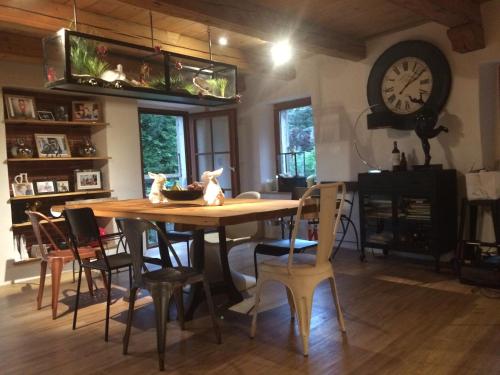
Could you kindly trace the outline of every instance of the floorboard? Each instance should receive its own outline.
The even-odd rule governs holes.
[[[500,299],[497,293],[484,294],[480,289],[458,283],[448,270],[436,275],[431,265],[413,264],[400,259],[380,258],[369,255],[366,262],[360,263],[356,252],[343,249],[336,260],[335,267],[341,303],[345,312],[347,335],[340,334],[328,285],[324,282],[316,289],[311,326],[309,358],[302,357],[297,325],[291,322],[284,288],[276,283],[265,290],[263,311],[259,316],[256,339],[248,338],[250,316],[232,311],[222,313],[222,345],[216,345],[210,322],[202,308],[183,332],[175,320],[169,322],[167,336],[166,373],[173,374],[442,374],[500,374]],[[50,309],[50,278],[47,282],[42,310],[36,310],[35,303],[38,282],[15,284],[0,288],[0,374],[158,374],[153,306],[147,292],[141,292],[138,300],[128,356],[121,355],[121,342],[125,326],[127,303],[122,300],[127,293],[127,272],[115,276],[111,311],[110,342],[104,343],[105,296],[100,278],[96,284],[101,288],[94,298],[84,293],[76,332],[71,330],[72,309],[76,287],[70,280],[71,274],[64,274],[63,293],[59,307],[60,317],[52,321]],[[233,250],[230,258],[231,266],[252,274],[252,254],[248,245]]]

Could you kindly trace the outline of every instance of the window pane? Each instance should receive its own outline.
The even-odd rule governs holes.
[[[162,173],[168,176],[167,184],[172,185],[176,182],[183,183],[186,175],[185,164],[183,121],[182,117],[165,114],[140,113],[140,127],[143,164],[143,174],[145,190],[145,195],[149,194],[152,181],[147,172]]]
[[[205,153],[212,152],[211,136],[210,119],[200,119],[196,121],[196,138],[197,148],[196,153]]]
[[[198,174],[199,172],[198,180],[201,181],[201,175],[206,171],[210,171],[214,170],[213,164],[212,161],[212,154],[208,154],[210,155],[199,155],[197,156],[198,162],[198,169],[199,167]]]
[[[282,155],[280,159],[281,173],[286,173],[292,175],[308,176],[316,172],[315,144],[314,139],[314,126],[313,115],[311,106],[305,106],[280,111],[279,115],[280,125],[280,139],[281,153],[296,153],[296,155]]]
[[[212,118],[213,142],[213,146],[214,152],[229,152],[230,148],[229,141],[230,137],[229,136],[229,120],[227,116],[216,117]]]
[[[215,157],[214,169],[224,168],[222,175],[218,178],[220,186],[224,189],[231,189],[231,171],[230,154],[229,153],[225,154],[215,154],[214,159]]]

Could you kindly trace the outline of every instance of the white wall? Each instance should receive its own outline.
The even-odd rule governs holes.
[[[480,118],[479,94],[480,90],[479,72],[481,65],[500,62],[500,2],[490,2],[483,5],[482,11],[487,45],[485,49],[465,54],[459,54],[451,50],[445,27],[432,23],[373,39],[368,42],[368,57],[359,63],[325,56],[313,56],[297,63],[297,79],[287,82],[279,81],[256,75],[248,77],[242,103],[239,108],[239,138],[247,140],[240,145],[240,168],[242,172],[242,190],[259,189],[265,180],[272,177],[275,172],[274,155],[272,103],[311,96],[316,128],[318,178],[324,180],[355,180],[358,172],[367,171],[354,154],[352,146],[353,136],[352,127],[356,117],[367,106],[366,85],[370,69],[377,57],[390,46],[402,40],[419,39],[431,42],[439,47],[449,59],[453,75],[453,83],[449,100],[440,119],[440,124],[449,127],[450,132],[431,140],[432,163],[443,163],[445,168],[455,168],[461,172],[467,172],[473,165],[477,168],[490,164],[495,152],[500,146],[499,142],[495,145],[488,141],[494,138],[498,128],[491,116],[485,115]],[[382,129],[368,132],[364,115],[356,134],[362,152],[370,161],[386,169],[390,169],[390,156],[393,140],[397,140],[400,150],[407,152],[410,164],[423,163],[423,153],[418,139],[413,132]],[[491,86],[482,88],[491,95],[498,95]]]

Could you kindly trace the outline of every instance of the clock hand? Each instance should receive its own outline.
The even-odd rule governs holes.
[[[403,88],[401,90],[399,93],[401,95],[407,87],[418,79],[423,73],[426,69],[424,68],[414,77],[415,76],[410,77],[410,78]]]

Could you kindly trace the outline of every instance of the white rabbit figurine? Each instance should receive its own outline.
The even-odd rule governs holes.
[[[151,190],[148,197],[151,203],[155,204],[162,203],[167,203],[168,201],[166,197],[162,193],[163,188],[166,181],[166,176],[163,174],[157,174],[150,172],[148,172],[149,177],[153,178],[154,180],[151,187]]]
[[[216,178],[222,175],[223,168],[219,169],[214,171],[206,171],[202,174],[201,179],[204,185],[204,200],[207,206],[218,206],[223,205],[224,201],[224,194]]]

